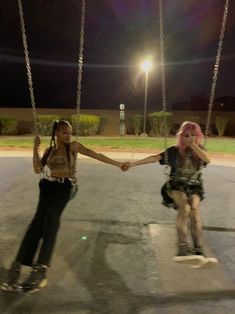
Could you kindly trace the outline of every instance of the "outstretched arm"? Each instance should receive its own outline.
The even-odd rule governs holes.
[[[119,162],[108,157],[102,154],[96,152],[84,146],[80,143],[76,142],[73,142],[72,144],[75,148],[75,150],[81,154],[85,155],[98,160],[102,162],[110,164],[116,166],[120,168],[122,167],[123,163]]]
[[[122,165],[122,170],[126,171],[127,170],[131,167],[136,167],[134,166],[142,165],[150,163],[158,162],[162,158],[161,155],[153,155],[148,157],[147,157],[143,159],[133,162],[128,162],[124,163],[123,167]]]

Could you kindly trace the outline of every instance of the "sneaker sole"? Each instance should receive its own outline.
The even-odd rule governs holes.
[[[208,258],[204,258],[204,260],[202,261],[197,265],[192,266],[193,269],[209,269],[215,267],[217,264],[218,266],[218,260],[216,258],[212,257]]]
[[[48,279],[43,279],[39,285],[38,287],[32,288],[33,289],[23,287],[24,292],[29,293],[35,293],[39,291],[41,289],[45,287],[46,287],[47,283],[48,283]]]
[[[205,258],[201,255],[189,255],[185,256],[175,256],[173,257],[173,261],[176,262],[184,264],[190,264],[197,265],[201,263],[202,263]]]
[[[19,285],[10,285],[6,283],[1,283],[0,288],[2,291],[7,292],[18,292],[22,291],[22,287]]]

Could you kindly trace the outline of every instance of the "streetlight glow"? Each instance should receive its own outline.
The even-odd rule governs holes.
[[[152,62],[151,61],[146,59],[146,61],[145,59],[141,65],[141,68],[143,71],[148,72],[150,69],[151,71],[152,66]]]
[[[145,72],[145,84],[144,101],[144,107],[143,124],[143,133],[141,133],[141,136],[148,136],[148,134],[146,132],[146,123],[147,109],[147,105],[148,87],[148,76],[149,72],[152,68],[153,65],[152,64],[151,57],[147,56],[144,61],[143,61],[141,65],[141,69]]]

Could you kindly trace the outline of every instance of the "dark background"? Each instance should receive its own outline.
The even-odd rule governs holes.
[[[156,64],[160,58],[159,47],[159,20],[158,1],[150,0],[88,0],[86,10],[84,64],[81,107],[89,109],[95,108],[106,109],[118,108],[119,103],[125,103],[128,109],[143,109],[144,75],[139,69],[140,60],[147,54],[152,54]],[[201,106],[206,110],[204,101],[209,95],[225,0],[164,0],[166,72],[168,108],[177,108],[180,104],[194,102],[194,107],[201,102]],[[75,108],[76,99],[77,62],[79,49],[81,0],[23,0],[24,13],[32,68],[36,105],[40,107],[54,107]],[[1,68],[0,107],[30,107],[30,103],[19,22],[17,0],[0,0],[0,60]],[[235,61],[235,1],[230,1],[230,5],[219,76],[217,84],[216,98],[229,99],[230,105],[234,103]],[[151,72],[149,78],[149,91],[148,108],[155,110],[161,109],[161,96],[160,69],[156,66]]]

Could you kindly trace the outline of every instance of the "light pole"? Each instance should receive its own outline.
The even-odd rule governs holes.
[[[125,129],[126,131],[125,126],[125,106],[124,104],[120,104],[119,106],[120,112],[120,136],[124,136],[125,134]]]
[[[141,69],[145,72],[145,84],[144,101],[144,109],[143,126],[143,134],[142,132],[141,136],[148,136],[148,134],[146,132],[146,121],[147,109],[148,91],[148,76],[149,72],[152,67],[152,63],[150,59],[145,59],[141,65]]]

